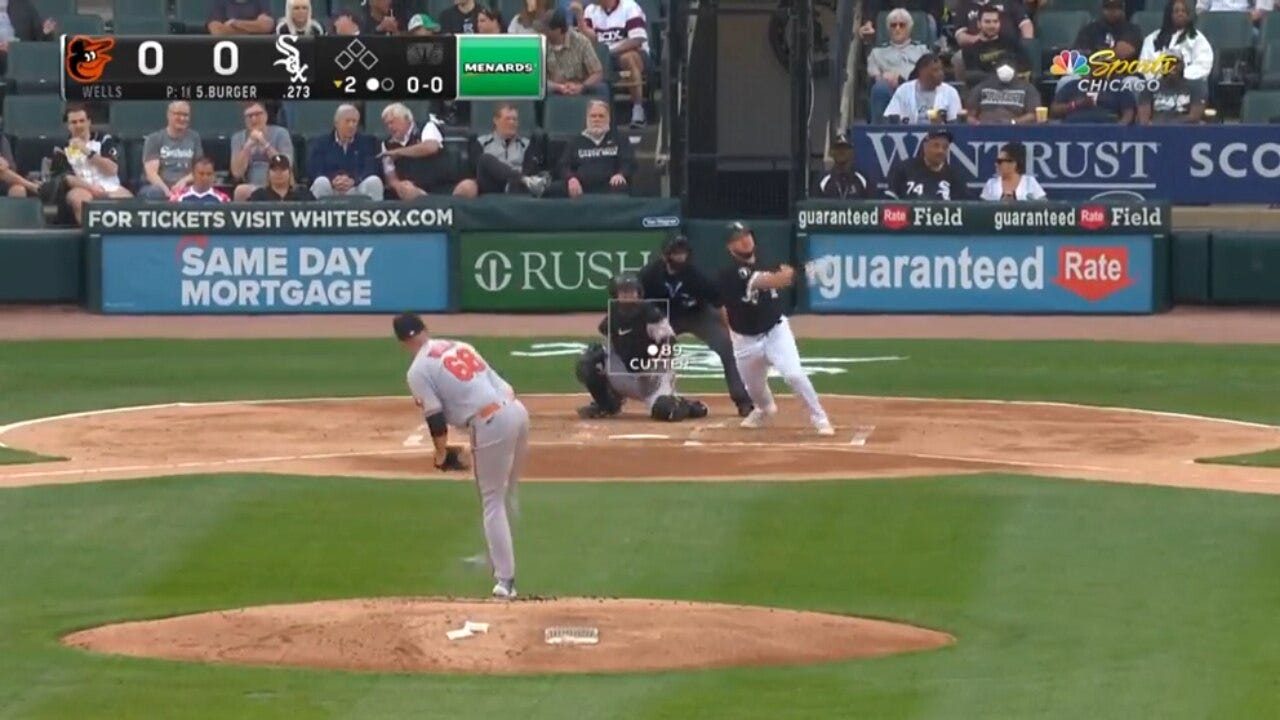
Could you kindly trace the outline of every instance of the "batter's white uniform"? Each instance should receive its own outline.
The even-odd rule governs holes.
[[[489,366],[474,347],[464,342],[433,338],[423,346],[414,359],[407,373],[408,384],[414,397],[419,401],[426,416],[442,411],[447,424],[470,433],[473,468],[483,507],[483,524],[490,559],[496,580],[514,580],[515,564],[509,517],[516,513],[516,487],[527,455],[529,424],[529,412],[515,396],[512,386]]]

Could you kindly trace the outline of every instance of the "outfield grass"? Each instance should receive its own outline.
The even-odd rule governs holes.
[[[536,594],[632,596],[748,603],[897,618],[954,633],[959,644],[937,652],[799,668],[536,678],[381,675],[207,666],[91,655],[59,646],[61,634],[101,623],[255,604],[373,595],[481,594],[490,583],[459,561],[482,548],[474,488],[468,484],[263,476],[208,476],[0,490],[0,718],[451,718],[761,718],[1254,718],[1275,714],[1280,623],[1280,497],[1002,476],[818,483],[529,484],[522,492],[524,525],[517,530],[521,589]],[[814,377],[820,391],[889,395],[1039,399],[1179,411],[1280,423],[1279,348],[1049,342],[817,341],[802,344],[808,355],[907,355],[909,361],[853,365],[846,375]],[[0,422],[93,408],[186,400],[403,393],[406,357],[392,341],[289,341],[0,343]],[[525,391],[574,391],[570,358],[512,359],[507,354],[528,342],[478,341],[488,358]]]
[[[1197,462],[1216,464],[1222,464],[1261,467],[1280,468],[1280,449],[1276,449],[1257,453],[1201,459]]]

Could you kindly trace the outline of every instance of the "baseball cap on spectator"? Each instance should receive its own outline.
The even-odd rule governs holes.
[[[926,140],[937,138],[944,138],[951,142],[955,141],[952,134],[949,130],[942,128],[935,128],[930,130],[926,134]]]
[[[277,153],[271,156],[268,161],[268,168],[273,169],[291,169],[291,161],[287,155]]]
[[[424,13],[420,13],[412,16],[409,21],[407,29],[410,33],[420,28],[433,32],[440,32],[441,26],[428,14]]]
[[[1105,9],[1113,9],[1111,8],[1125,9],[1125,0],[1102,0],[1102,7]]]

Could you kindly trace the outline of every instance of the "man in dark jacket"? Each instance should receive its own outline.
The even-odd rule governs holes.
[[[628,192],[635,169],[634,152],[629,141],[611,128],[609,104],[602,100],[593,100],[588,105],[586,115],[586,127],[583,132],[569,141],[560,162],[560,178],[566,182],[568,197],[578,197],[585,193]]]
[[[886,194],[898,200],[965,200],[971,198],[963,175],[948,162],[952,135],[947,129],[938,128],[930,130],[921,145],[920,152],[917,156],[900,159],[891,166],[888,176]]]
[[[358,132],[359,112],[352,104],[342,104],[335,111],[334,134],[312,139],[306,169],[314,179],[311,188],[312,194],[319,199],[340,195],[362,195],[376,201],[384,200],[384,185],[379,173],[380,143],[371,135]]]
[[[690,333],[702,340],[720,359],[731,398],[737,407],[740,416],[744,417],[752,411],[753,405],[738,372],[731,341],[726,328],[721,320],[719,310],[721,303],[717,286],[691,263],[691,251],[687,238],[677,234],[664,243],[661,256],[650,261],[639,273],[645,300],[659,301],[659,306],[665,305],[669,322],[676,335]]]
[[[830,147],[833,164],[830,172],[820,179],[813,194],[816,197],[839,199],[869,199],[875,196],[874,188],[863,175],[854,169],[854,157],[852,145],[844,136],[839,136]]]
[[[41,19],[39,13],[30,0],[8,0],[7,8],[0,13],[4,17],[0,17],[0,77],[7,72],[7,54],[10,43],[14,41],[24,41],[31,42],[51,39],[57,25],[53,19]]]

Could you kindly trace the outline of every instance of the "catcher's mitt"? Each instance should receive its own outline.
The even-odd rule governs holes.
[[[438,470],[445,471],[466,471],[470,467],[463,461],[462,448],[451,446],[447,448],[446,456],[443,461],[435,466]]]

